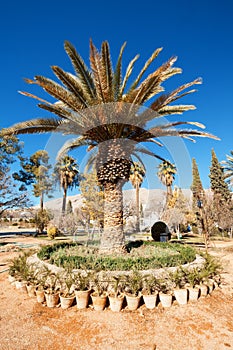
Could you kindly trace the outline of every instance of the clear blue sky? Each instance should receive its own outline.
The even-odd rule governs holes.
[[[108,1],[86,1],[68,0],[64,2],[47,0],[38,1],[3,1],[0,14],[0,33],[1,53],[0,57],[1,95],[0,127],[6,127],[20,121],[45,116],[45,112],[36,106],[36,101],[18,94],[18,90],[32,91],[30,86],[23,81],[23,77],[32,78],[37,75],[55,78],[49,66],[58,65],[67,71],[73,71],[70,62],[63,48],[64,40],[69,40],[89,65],[89,41],[91,37],[98,48],[103,40],[109,40],[113,62],[115,64],[122,42],[127,41],[124,59],[125,66],[138,52],[141,57],[135,67],[135,75],[155,49],[162,46],[164,49],[152,67],[156,68],[173,55],[178,56],[177,66],[183,68],[183,74],[174,77],[164,85],[168,91],[199,76],[203,78],[203,84],[198,86],[198,92],[187,97],[179,102],[195,104],[198,109],[186,113],[182,116],[173,116],[171,120],[194,120],[204,123],[208,131],[220,137],[222,141],[216,141],[199,138],[196,144],[185,141],[187,151],[183,157],[184,145],[176,142],[167,144],[168,152],[174,160],[178,159],[179,167],[183,167],[180,173],[185,174],[187,165],[181,161],[196,157],[204,187],[209,187],[208,175],[211,157],[211,147],[215,149],[218,159],[223,160],[233,147],[233,111],[232,107],[233,93],[233,4],[232,0],[213,1],[201,0],[192,1],[176,0],[158,1],[154,0],[140,2],[121,0],[112,3]],[[25,142],[25,153],[29,155],[39,149],[44,149],[48,135],[19,137]],[[190,177],[186,180],[178,180],[182,187],[190,187]],[[150,162],[149,168],[150,174],[156,171]]]

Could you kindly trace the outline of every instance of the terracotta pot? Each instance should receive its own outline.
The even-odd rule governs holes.
[[[78,310],[79,309],[83,309],[88,307],[89,300],[90,296],[90,290],[86,290],[82,291],[75,291],[76,302]]]
[[[197,300],[199,296],[200,290],[196,285],[195,287],[191,288],[193,287],[189,287],[188,290],[188,300],[191,301],[197,301]]]
[[[49,294],[45,292],[45,296],[47,307],[52,308],[57,306],[59,302],[59,293]]]
[[[209,279],[208,282],[208,293],[211,294],[212,293],[214,288],[215,288],[214,281],[215,280]]]
[[[42,303],[44,302],[45,298],[45,293],[43,289],[36,289],[35,293],[36,291],[36,294],[37,302]]]
[[[8,281],[13,285],[15,285],[16,280],[14,276],[8,275]]]
[[[92,302],[93,304],[94,310],[99,311],[103,311],[105,308],[107,301],[107,294],[102,294],[104,295],[99,296],[94,293],[92,294],[91,295]]]
[[[112,296],[109,296],[109,302],[111,311],[115,312],[119,312],[121,311],[124,299],[124,295],[122,294],[116,297]]]
[[[131,295],[127,294],[126,297],[127,305],[129,310],[133,311],[137,310],[138,306],[139,308],[139,302],[140,304],[141,297],[140,295],[136,296]]]
[[[159,292],[159,297],[161,304],[164,308],[171,307],[172,303],[172,294],[160,293]]]
[[[199,286],[200,290],[200,296],[203,297],[207,296],[208,292],[208,286],[206,284],[202,284]]]
[[[28,297],[35,297],[36,293],[35,292],[35,286],[33,285],[27,284],[26,286],[28,295],[30,296]]]
[[[16,289],[17,289],[21,292],[23,293],[27,293],[26,284],[26,282],[24,281],[16,281],[15,283]]]
[[[67,309],[72,306],[73,303],[75,299],[75,298],[74,294],[73,296],[66,296],[68,297],[62,296],[60,293],[59,297],[60,297],[61,308],[63,309]]]
[[[179,305],[183,305],[187,304],[188,296],[188,290],[184,288],[179,288],[181,289],[174,289],[174,294],[175,298]]]
[[[154,293],[154,294],[147,295],[143,295],[143,299],[145,304],[148,309],[154,309],[156,306],[158,293]]]

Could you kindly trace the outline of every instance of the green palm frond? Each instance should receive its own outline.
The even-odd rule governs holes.
[[[114,97],[115,101],[117,101],[119,100],[119,96],[120,88],[122,81],[122,56],[126,45],[126,41],[122,46],[120,50],[120,51],[117,62],[116,67],[114,72],[113,83],[114,93]]]
[[[106,100],[111,102],[112,101],[114,100],[113,81],[113,72],[110,54],[110,50],[108,42],[106,42],[106,41],[102,43],[101,56],[102,63],[103,69],[103,73],[105,76],[106,85],[105,96]]]
[[[66,52],[68,55],[71,61],[75,71],[77,75],[82,83],[83,87],[88,95],[93,99],[95,100],[96,98],[96,94],[94,82],[92,76],[84,62],[80,55],[79,55],[74,47],[70,42],[66,41],[65,42],[64,47]]]

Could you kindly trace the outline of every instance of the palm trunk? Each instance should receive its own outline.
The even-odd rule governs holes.
[[[170,200],[171,200],[172,196],[172,189],[171,185],[166,185],[167,187],[167,192],[166,201],[166,205],[168,205]]]
[[[116,183],[104,183],[104,200],[105,198],[104,207],[104,228],[103,232],[101,236],[100,249],[105,251],[116,250],[121,249],[124,245],[123,217],[123,194],[122,190],[123,182],[119,181]]]
[[[136,227],[135,225],[136,232],[140,232],[140,215],[139,200],[139,191],[140,189],[138,181],[136,184],[135,190],[136,188]]]
[[[64,189],[63,195],[62,208],[62,213],[64,216],[66,209],[66,205],[67,193],[67,189]]]

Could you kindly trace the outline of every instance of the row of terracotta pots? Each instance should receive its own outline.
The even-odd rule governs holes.
[[[104,310],[109,301],[109,306],[112,311],[118,312],[123,308],[124,299],[128,308],[128,309],[132,311],[136,310],[139,306],[142,299],[148,309],[154,309],[157,305],[159,301],[164,308],[170,307],[175,299],[179,305],[185,305],[189,301],[195,301],[199,298],[211,293],[217,284],[210,280],[208,284],[202,284],[193,288],[189,287],[181,289],[176,289],[172,292],[164,293],[158,292],[151,295],[141,295],[135,296],[128,294],[121,294],[117,296],[112,296],[105,293],[100,296],[95,293],[91,293],[91,290],[83,291],[75,291],[75,294],[71,296],[64,296],[58,292],[50,294],[42,289],[36,289],[33,285],[28,285],[24,282],[15,281],[14,283],[16,288],[22,292],[27,292],[30,297],[36,297],[38,302],[41,303],[46,302],[47,307],[56,307],[60,301],[61,308],[66,309],[72,306],[76,300],[77,309],[84,309],[88,307],[91,298],[93,308],[98,311]]]

